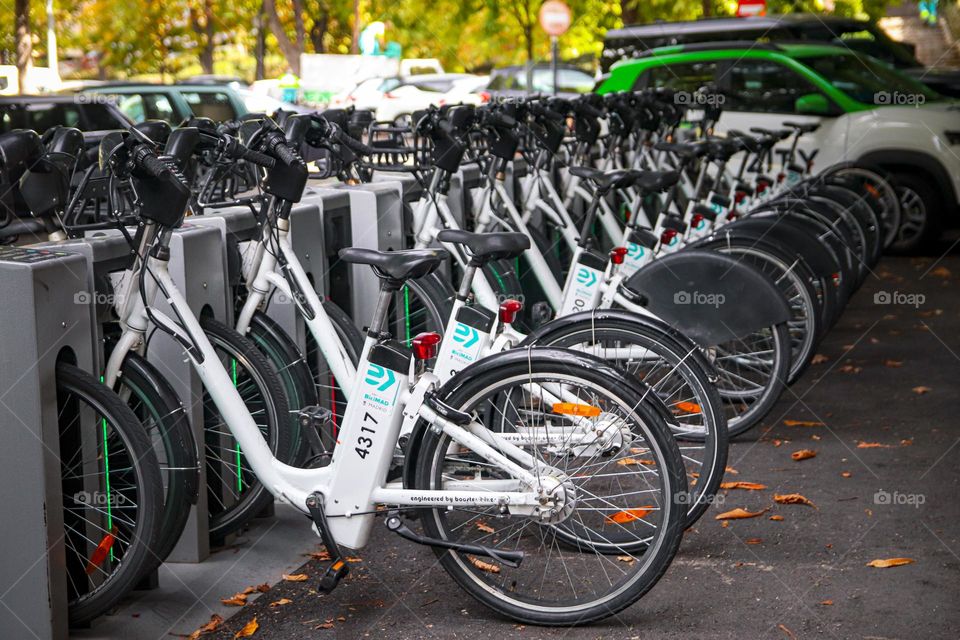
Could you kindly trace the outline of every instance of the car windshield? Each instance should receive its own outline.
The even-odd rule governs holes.
[[[937,93],[915,80],[873,58],[852,53],[843,55],[834,54],[801,58],[803,63],[814,70],[836,88],[855,100],[867,104],[918,104],[942,98]]]

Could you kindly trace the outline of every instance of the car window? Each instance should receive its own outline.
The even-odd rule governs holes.
[[[756,59],[736,61],[724,75],[724,92],[727,98],[724,108],[737,111],[772,113],[795,113],[795,101],[802,95],[818,92],[814,86],[795,72],[776,62]]]
[[[83,107],[83,113],[86,120],[85,124],[87,130],[93,131],[126,128],[126,124],[120,118],[108,105],[102,104],[85,104]]]
[[[118,94],[114,96],[120,110],[135,123],[142,122],[147,119],[160,119],[176,125],[178,121],[168,96],[160,93],[132,93],[130,94]]]
[[[216,122],[231,120],[237,117],[228,95],[222,92],[195,92],[185,91],[181,94],[189,106],[194,116],[210,118]]]
[[[507,90],[508,88],[510,77],[506,74],[501,73],[493,76],[488,85],[488,89],[494,91],[500,91]]]
[[[451,89],[453,85],[452,81],[431,81],[429,82],[418,82],[410,83],[402,86],[412,86],[422,91],[438,93],[446,93]]]
[[[592,90],[595,83],[594,77],[588,73],[573,69],[561,68],[557,70],[557,91],[565,93],[588,93]],[[532,74],[532,91],[545,93],[553,91],[553,77],[551,69],[535,68]]]
[[[651,68],[647,73],[648,87],[663,87],[673,89],[677,91],[696,92],[703,86],[714,82],[717,66],[717,62],[697,62],[660,66]]]
[[[5,76],[0,76],[0,91],[6,90],[9,86],[9,78]]]
[[[69,103],[37,102],[32,102],[24,104],[8,104],[0,105],[0,113],[2,113],[2,126],[4,132],[14,129],[32,129],[41,133],[54,126],[60,125],[74,127],[81,127],[81,117],[78,105]]]
[[[879,61],[866,56],[848,54],[810,57],[801,58],[801,62],[814,70],[832,85],[852,98],[862,103],[879,105],[890,104],[911,105],[939,99],[939,95],[928,87]]]

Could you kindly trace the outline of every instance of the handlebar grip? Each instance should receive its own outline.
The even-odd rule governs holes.
[[[270,145],[270,150],[276,159],[286,166],[291,166],[301,161],[296,153],[290,148],[282,137],[277,137]]]
[[[162,179],[171,174],[171,169],[154,154],[149,148],[144,145],[137,145],[133,153],[134,163],[154,178]]]
[[[517,124],[516,119],[511,116],[493,111],[489,111],[487,115],[488,123],[493,126],[498,126],[506,128],[514,128]]]
[[[247,148],[239,145],[239,152],[237,156],[242,159],[265,168],[270,169],[274,167],[276,163],[275,159],[272,157]]]
[[[361,156],[370,156],[374,154],[374,149],[354,138],[341,129],[337,128],[335,135],[336,140],[356,153]]]

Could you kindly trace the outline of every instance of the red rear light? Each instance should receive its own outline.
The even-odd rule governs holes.
[[[740,203],[746,198],[746,192],[742,191],[736,191],[735,196],[735,203],[739,204]]]
[[[521,301],[513,299],[509,299],[502,302],[499,307],[499,319],[502,324],[511,324],[515,321],[516,317],[523,307],[523,303]]]
[[[691,228],[699,228],[700,224],[704,219],[703,215],[699,214],[693,214],[691,221]]]
[[[412,346],[414,357],[418,360],[428,360],[436,357],[441,340],[441,336],[437,333],[433,332],[425,332],[414,337],[412,341]]]
[[[491,99],[491,95],[489,92],[485,91],[480,91],[478,94],[482,103],[488,103]]]
[[[668,228],[663,231],[660,238],[661,244],[665,245],[669,245],[678,234],[677,230]]]
[[[612,262],[617,265],[623,264],[627,250],[625,247],[616,247],[610,251],[609,255]]]
[[[786,174],[782,172],[781,172],[777,174],[777,176],[776,180],[778,184],[782,183],[785,179],[786,178]]]

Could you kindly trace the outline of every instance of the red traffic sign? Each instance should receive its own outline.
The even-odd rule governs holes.
[[[766,0],[741,0],[738,2],[737,13],[737,17],[763,16],[766,15]]]
[[[562,35],[569,29],[572,19],[571,10],[565,3],[560,0],[548,0],[542,4],[539,13],[539,21],[541,26],[548,35],[556,37]]]

